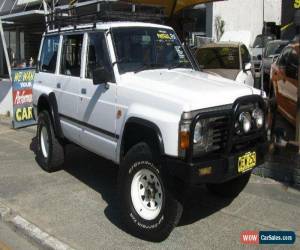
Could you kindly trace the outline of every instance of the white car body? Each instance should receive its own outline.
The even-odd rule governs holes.
[[[92,79],[85,78],[84,70],[86,65],[87,35],[86,31],[81,31],[84,36],[81,58],[82,60],[80,77],[66,76],[59,73],[59,63],[57,63],[55,72],[53,74],[42,72],[37,72],[33,88],[33,102],[37,106],[42,95],[48,95],[54,91],[57,98],[58,110],[63,133],[67,139],[87,149],[116,163],[120,163],[120,151],[123,132],[126,121],[132,117],[142,118],[153,123],[160,129],[164,145],[165,155],[178,157],[178,128],[183,112],[195,111],[207,108],[231,104],[239,97],[250,95],[260,95],[259,91],[247,85],[191,69],[159,69],[147,70],[136,73],[132,72],[120,74],[117,63],[113,66],[116,83],[109,82],[105,85],[94,85]],[[108,30],[114,27],[149,27],[171,29],[170,27],[160,25],[134,22],[114,22],[110,23],[97,23],[96,30]],[[116,63],[116,57],[110,32],[106,32],[106,39],[111,61]],[[61,59],[62,33],[70,30],[66,28],[61,31],[57,62]],[[86,92],[82,93],[84,87]],[[85,124],[91,125],[87,128]],[[87,25],[84,27],[93,27]]]

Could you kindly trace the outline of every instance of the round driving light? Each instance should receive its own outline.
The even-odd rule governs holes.
[[[244,133],[248,133],[251,129],[251,115],[247,112],[242,112],[239,117],[239,121],[244,132]]]
[[[200,142],[203,138],[203,126],[202,122],[198,121],[196,124],[194,132],[194,137],[193,142],[196,144]]]
[[[260,129],[260,127],[261,129],[264,123],[264,114],[262,110],[258,108],[257,107],[254,111],[253,109],[252,116],[255,121],[256,127]]]

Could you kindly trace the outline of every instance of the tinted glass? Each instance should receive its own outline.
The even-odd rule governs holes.
[[[276,55],[280,54],[283,49],[287,44],[285,43],[286,44],[278,43],[269,43],[266,48],[265,55],[267,57],[274,55]]]
[[[40,63],[40,71],[50,73],[54,73],[55,71],[57,58],[57,54],[59,43],[59,36],[53,36],[49,37],[45,37],[41,54]]]
[[[64,75],[67,75],[79,77],[80,76],[81,60],[82,43],[83,39],[83,35],[81,34],[79,35],[73,35],[65,36],[63,40],[62,54],[61,65],[60,73]]]
[[[98,32],[96,33],[90,33],[89,36],[88,47],[88,51],[87,56],[88,54],[86,73],[86,77],[92,79],[93,77],[93,70],[100,67],[101,68],[105,68],[107,71],[112,72],[111,62],[110,61],[106,42],[105,37],[103,33]]]
[[[246,46],[244,44],[243,46],[242,44],[241,49],[242,63],[245,64],[250,63],[251,59],[249,52]]]
[[[287,49],[284,49],[278,61],[278,64],[281,66],[286,66],[288,59],[289,54],[291,50],[290,48],[285,48]]]
[[[113,29],[113,36],[116,53],[118,61],[119,70],[121,74],[123,73],[144,70],[152,68],[168,68],[170,67],[193,68],[187,56],[175,34],[172,30],[153,28],[144,28],[119,28]]]
[[[197,59],[200,65],[205,69],[240,69],[239,60],[239,52],[238,48],[234,47],[218,47],[214,48],[203,48],[198,50],[197,55]]]
[[[287,62],[286,70],[286,74],[288,78],[289,77],[296,80],[298,79],[298,74],[299,60],[299,56],[294,48],[289,54]]]

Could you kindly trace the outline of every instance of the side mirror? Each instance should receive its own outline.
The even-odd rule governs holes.
[[[106,69],[103,67],[96,67],[93,71],[93,84],[96,85],[103,84],[108,82],[113,81],[113,77],[111,73]]]
[[[257,58],[260,62],[262,59],[262,55],[257,55]]]
[[[242,66],[243,72],[245,72],[245,73],[249,71],[251,71],[251,63],[245,63],[247,64],[243,63]]]

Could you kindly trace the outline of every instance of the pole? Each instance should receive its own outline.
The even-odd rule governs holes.
[[[1,17],[0,19],[0,35],[3,47],[4,52],[7,65],[7,67],[9,75],[10,80],[12,79],[11,72],[11,65],[7,49],[7,46],[4,34],[2,22]]]
[[[265,1],[263,0],[263,30],[262,34],[263,40],[262,57],[261,66],[261,95],[263,95],[264,87],[264,59],[265,43],[265,23],[264,21],[265,13],[264,9],[265,5]]]
[[[46,30],[49,31],[49,23],[48,20],[49,22],[48,18],[50,18],[46,15],[49,14],[47,4],[45,1],[45,0],[42,1],[43,5],[44,12],[45,18]]]

